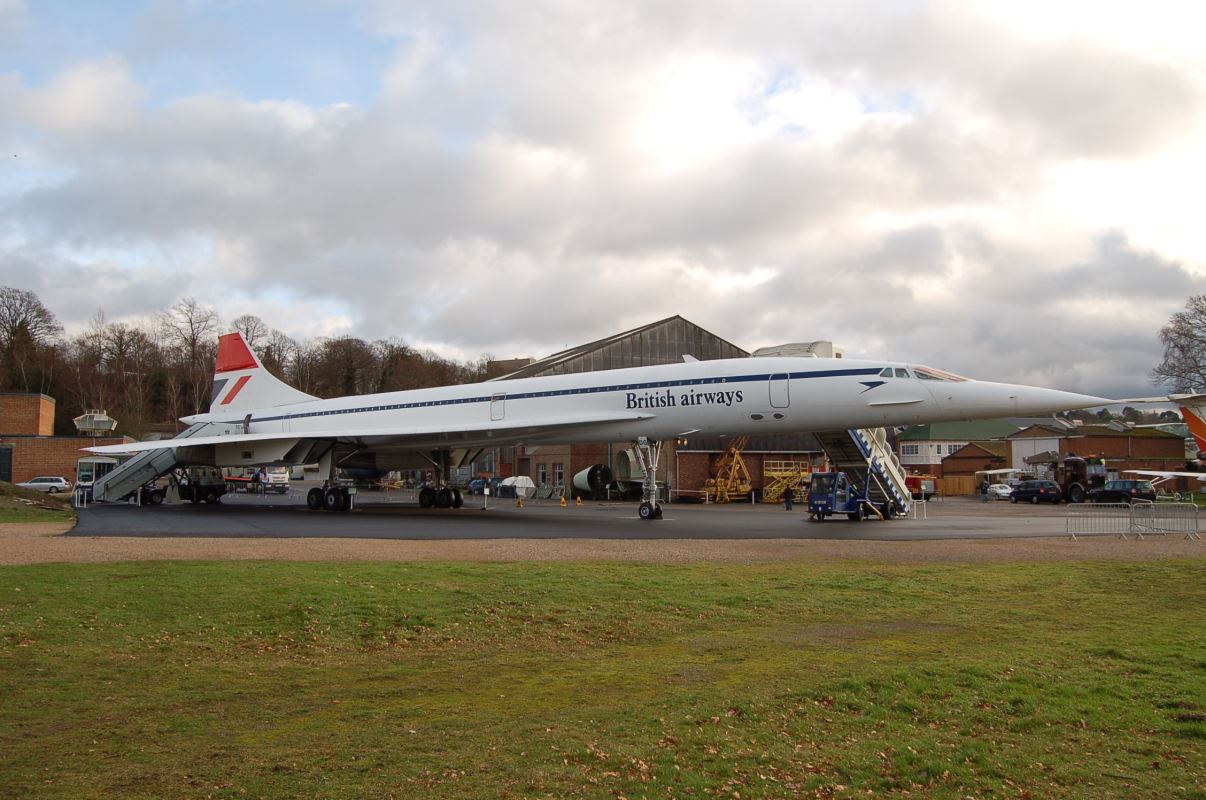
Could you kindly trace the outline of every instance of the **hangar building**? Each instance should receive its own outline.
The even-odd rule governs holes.
[[[749,357],[751,353],[677,315],[553,354],[500,376],[510,379],[677,363],[687,354],[701,361]],[[529,475],[538,486],[566,487],[577,473],[596,464],[608,464],[617,481],[640,474],[629,451],[631,441],[610,444],[574,445],[545,445],[496,450],[480,459],[475,470],[478,475]],[[675,494],[700,492],[713,464],[725,447],[727,437],[702,437],[679,440],[663,457],[658,478],[669,486]],[[816,461],[822,457],[820,446],[811,434],[753,437],[744,450],[753,488],[763,486],[763,464],[772,461],[807,458]]]

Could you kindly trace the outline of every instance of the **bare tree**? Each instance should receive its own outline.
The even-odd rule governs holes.
[[[165,344],[183,373],[185,383],[179,408],[191,408],[193,414],[208,406],[214,359],[216,355],[216,335],[219,324],[219,319],[216,311],[201,305],[193,298],[182,298],[159,317],[159,328]]]
[[[378,361],[371,346],[359,338],[346,336],[320,341],[313,366],[313,376],[318,396],[328,397],[369,393],[376,390],[377,381]]]
[[[268,327],[258,316],[247,314],[238,317],[232,321],[231,325],[235,331],[242,333],[248,344],[258,354],[262,346],[267,342],[270,335]]]
[[[11,388],[27,391],[47,391],[53,381],[54,368],[58,355],[56,351],[63,329],[54,314],[48,310],[34,293],[6,286],[0,288],[0,344],[7,385]]]
[[[1152,371],[1154,382],[1167,386],[1172,392],[1206,392],[1206,295],[1197,295],[1189,299],[1184,310],[1174,313],[1166,326],[1162,328],[1159,335],[1164,348],[1164,360]]]
[[[151,400],[151,388],[159,366],[159,350],[151,334],[145,329],[121,323],[115,323],[106,328],[103,339],[102,357],[108,373],[115,386],[115,394],[118,399],[118,417],[125,432],[137,435],[145,432],[149,424],[155,421]]]
[[[258,354],[266,369],[286,381],[296,380],[297,362],[301,346],[296,341],[277,329],[271,329],[268,334],[264,345]]]

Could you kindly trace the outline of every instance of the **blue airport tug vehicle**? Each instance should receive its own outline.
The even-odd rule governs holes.
[[[808,500],[809,518],[822,523],[826,517],[844,513],[851,520],[862,520],[870,513],[874,514],[866,495],[866,489],[858,487],[844,472],[813,472],[810,482]]]

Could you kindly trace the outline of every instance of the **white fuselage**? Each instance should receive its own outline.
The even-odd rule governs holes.
[[[189,421],[229,423],[254,434],[282,433],[303,438],[340,428],[352,438],[403,429],[433,432],[430,443],[407,437],[414,446],[479,443],[505,444],[523,441],[586,443],[644,438],[659,440],[685,435],[765,434],[875,427],[939,421],[1041,414],[1102,404],[1105,399],[1042,388],[968,380],[892,362],[848,359],[772,357],[707,361],[529,378],[302,402],[225,415],[219,412],[194,416]]]

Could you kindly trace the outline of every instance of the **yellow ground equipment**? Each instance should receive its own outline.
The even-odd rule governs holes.
[[[706,480],[704,486],[713,503],[726,503],[747,498],[751,488],[750,474],[741,453],[748,441],[748,435],[733,438],[712,467],[712,477]]]
[[[765,484],[762,495],[763,501],[767,503],[782,503],[785,488],[791,485],[794,495],[793,500],[797,502],[806,501],[811,470],[811,462],[781,461],[766,461],[763,471]]]

